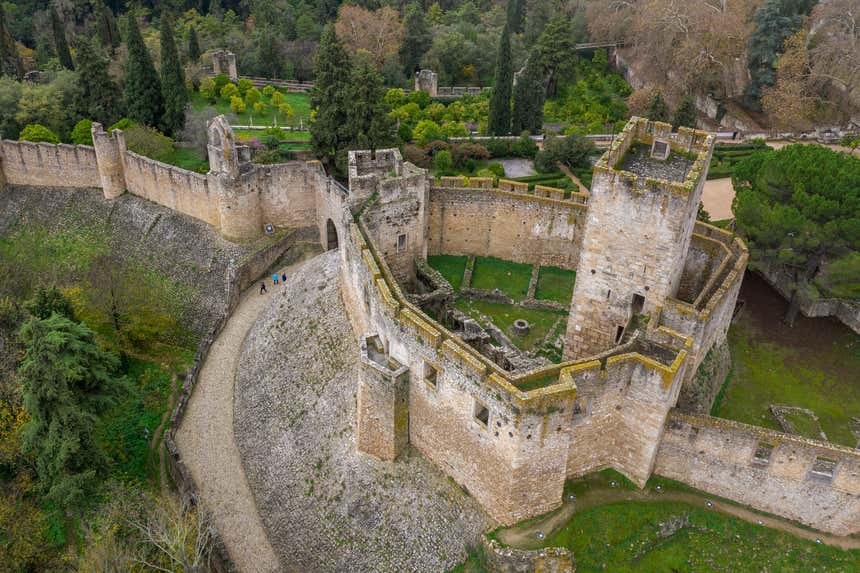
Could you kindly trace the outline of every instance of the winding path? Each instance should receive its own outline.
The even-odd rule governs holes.
[[[191,473],[207,508],[212,512],[215,524],[233,562],[241,573],[272,573],[281,571],[278,559],[264,529],[245,474],[234,436],[234,422],[233,407],[236,372],[243,341],[277,287],[268,282],[269,295],[260,295],[258,283],[245,291],[238,305],[212,346],[200,373],[196,387],[189,402],[183,421],[176,434],[176,440],[184,461]]]

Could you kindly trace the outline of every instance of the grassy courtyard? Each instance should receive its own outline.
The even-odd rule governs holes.
[[[301,120],[306,126],[310,116],[310,99],[308,94],[302,93],[291,93],[283,92],[283,103],[288,103],[293,109],[293,118],[285,118],[278,110],[277,106],[272,105],[270,97],[263,94],[261,101],[264,105],[262,113],[255,112],[251,106],[247,106],[245,111],[238,113],[231,111],[229,98],[217,97],[214,106],[210,100],[198,92],[192,92],[191,97],[191,104],[194,110],[198,111],[212,106],[219,113],[236,118],[236,125],[271,126],[276,119],[278,124],[282,126],[293,125],[298,126]]]
[[[486,316],[499,328],[520,348],[527,351],[532,350],[539,346],[543,339],[556,322],[561,318],[563,322],[567,312],[524,308],[507,304],[490,302],[461,297],[456,300],[454,307],[484,324]],[[529,322],[531,328],[527,334],[520,336],[513,332],[513,322],[518,319],[523,319]]]
[[[476,257],[472,278],[471,288],[492,290],[497,288],[516,301],[526,298],[532,271],[532,266],[528,264],[512,262],[492,257]]]
[[[570,304],[574,284],[576,275],[575,271],[567,270],[556,267],[541,267],[539,273],[538,281],[536,287],[535,298],[541,300],[550,300],[566,305]]]
[[[712,415],[775,429],[781,429],[769,408],[772,403],[811,409],[818,417],[822,428],[830,441],[852,447],[857,446],[858,438],[850,432],[850,418],[860,416],[860,338],[845,327],[831,320],[799,318],[792,329],[780,322],[785,305],[756,275],[747,274],[740,296],[747,303],[728,333],[734,369],[726,385],[714,404]],[[816,434],[816,425],[808,416],[796,415],[791,418],[803,435]]]
[[[752,572],[771,571],[804,573],[813,571],[852,572],[860,570],[860,550],[844,550],[797,537],[787,532],[764,526],[703,506],[703,500],[714,498],[671,480],[652,478],[641,493],[621,475],[608,470],[566,483],[564,495],[575,494],[578,509],[557,531],[549,531],[546,538],[539,541],[532,530],[541,530],[536,518],[513,527],[526,531],[531,547],[567,547],[573,554],[578,572],[694,572],[713,571]],[[451,571],[460,573],[476,573],[488,571],[485,557],[480,549],[475,549],[464,563]],[[497,530],[489,535],[504,541]]]
[[[460,289],[468,260],[467,256],[441,255],[433,255],[428,257],[428,264],[440,273],[451,285],[456,292]]]

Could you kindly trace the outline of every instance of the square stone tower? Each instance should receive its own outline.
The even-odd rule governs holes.
[[[713,148],[714,135],[683,127],[673,134],[671,125],[633,117],[595,165],[592,185],[565,341],[565,359],[577,359],[607,350],[620,342],[626,330],[637,317],[648,314],[656,321],[667,297],[675,297],[682,274]]]

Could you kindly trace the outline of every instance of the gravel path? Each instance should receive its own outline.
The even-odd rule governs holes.
[[[215,524],[238,570],[243,573],[267,573],[280,571],[279,563],[263,527],[245,475],[234,436],[233,406],[236,371],[243,341],[261,312],[280,287],[275,287],[267,280],[268,295],[260,295],[258,283],[247,290],[219,336],[212,345],[187,408],[183,421],[176,434],[176,442],[191,473],[207,508],[212,512]]]
[[[268,305],[244,341],[236,383],[235,414],[235,437],[262,520],[285,572],[430,573],[447,571],[465,559],[468,546],[478,545],[481,532],[493,525],[475,501],[418,452],[410,451],[391,464],[356,452],[354,433],[358,348],[340,293],[339,252],[331,251],[307,262],[267,299]]]

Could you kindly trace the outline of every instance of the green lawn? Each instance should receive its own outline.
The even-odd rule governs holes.
[[[281,134],[282,141],[293,143],[298,142],[310,142],[310,132],[306,131],[282,131]],[[255,138],[261,138],[264,133],[262,130],[236,129],[234,133],[239,141],[249,141]]]
[[[782,414],[787,421],[792,424],[799,435],[813,439],[820,439],[820,425],[813,417],[806,413],[797,411],[785,412]]]
[[[531,276],[532,266],[527,264],[513,262],[491,257],[476,257],[471,286],[473,288],[491,290],[498,288],[516,301],[524,299],[527,294]]]
[[[249,105],[244,112],[238,114],[232,111],[228,99],[219,97],[216,104],[212,106],[207,98],[198,92],[193,92],[191,96],[191,103],[194,110],[198,111],[207,107],[213,107],[220,113],[235,116],[239,125],[254,125],[265,126],[272,125],[273,121],[277,117],[278,125],[299,125],[300,118],[306,126],[310,115],[310,98],[308,94],[302,93],[284,93],[284,102],[292,107],[294,114],[292,118],[288,120],[282,117],[275,106],[270,105],[270,99],[263,94],[262,101],[266,106],[262,114],[255,113]]]
[[[845,551],[823,544],[818,544],[772,528],[756,525],[732,516],[689,503],[656,499],[637,501],[610,501],[626,490],[636,490],[635,486],[617,472],[607,470],[565,483],[565,495],[574,494],[584,505],[562,528],[539,543],[546,547],[567,547],[573,554],[579,573],[602,572],[708,572],[713,571],[738,572],[852,572],[860,570],[860,550]],[[690,493],[700,499],[716,499],[672,480],[652,478],[645,487],[654,495],[658,485],[665,492]],[[451,572],[480,572],[488,570],[483,552],[477,550],[471,552],[467,561]],[[673,522],[676,526],[661,533],[662,525]],[[490,537],[498,538],[498,532],[491,532]],[[528,527],[529,521],[519,525]]]
[[[209,169],[208,158],[203,157],[203,153],[194,148],[180,147],[174,147],[172,156],[165,162],[181,168],[200,173],[206,173]]]
[[[468,259],[466,256],[441,255],[428,256],[427,261],[429,265],[440,273],[451,285],[455,291],[459,290],[461,285]]]
[[[535,295],[535,299],[550,300],[566,305],[570,304],[576,274],[575,271],[562,269],[557,267],[545,266],[540,268],[538,282],[536,288]]]
[[[722,394],[714,405],[711,415],[780,430],[779,424],[768,409],[774,403],[807,408],[815,412],[829,441],[852,447],[856,446],[858,440],[850,432],[849,419],[860,415],[860,339],[857,335],[845,334],[826,346],[819,344],[812,348],[815,336],[803,344],[790,344],[772,337],[769,329],[760,328],[750,319],[745,310],[729,331],[729,341],[733,363],[733,372]],[[773,329],[784,328],[774,323]],[[773,320],[777,323],[781,317],[775,316]]]
[[[520,349],[528,351],[539,345],[546,334],[559,318],[566,316],[565,312],[531,309],[500,303],[489,302],[460,297],[455,302],[455,307],[468,315],[480,320],[482,314],[486,316],[510,338]],[[514,335],[512,325],[516,319],[523,319],[529,322],[531,327],[529,333],[523,336]]]

